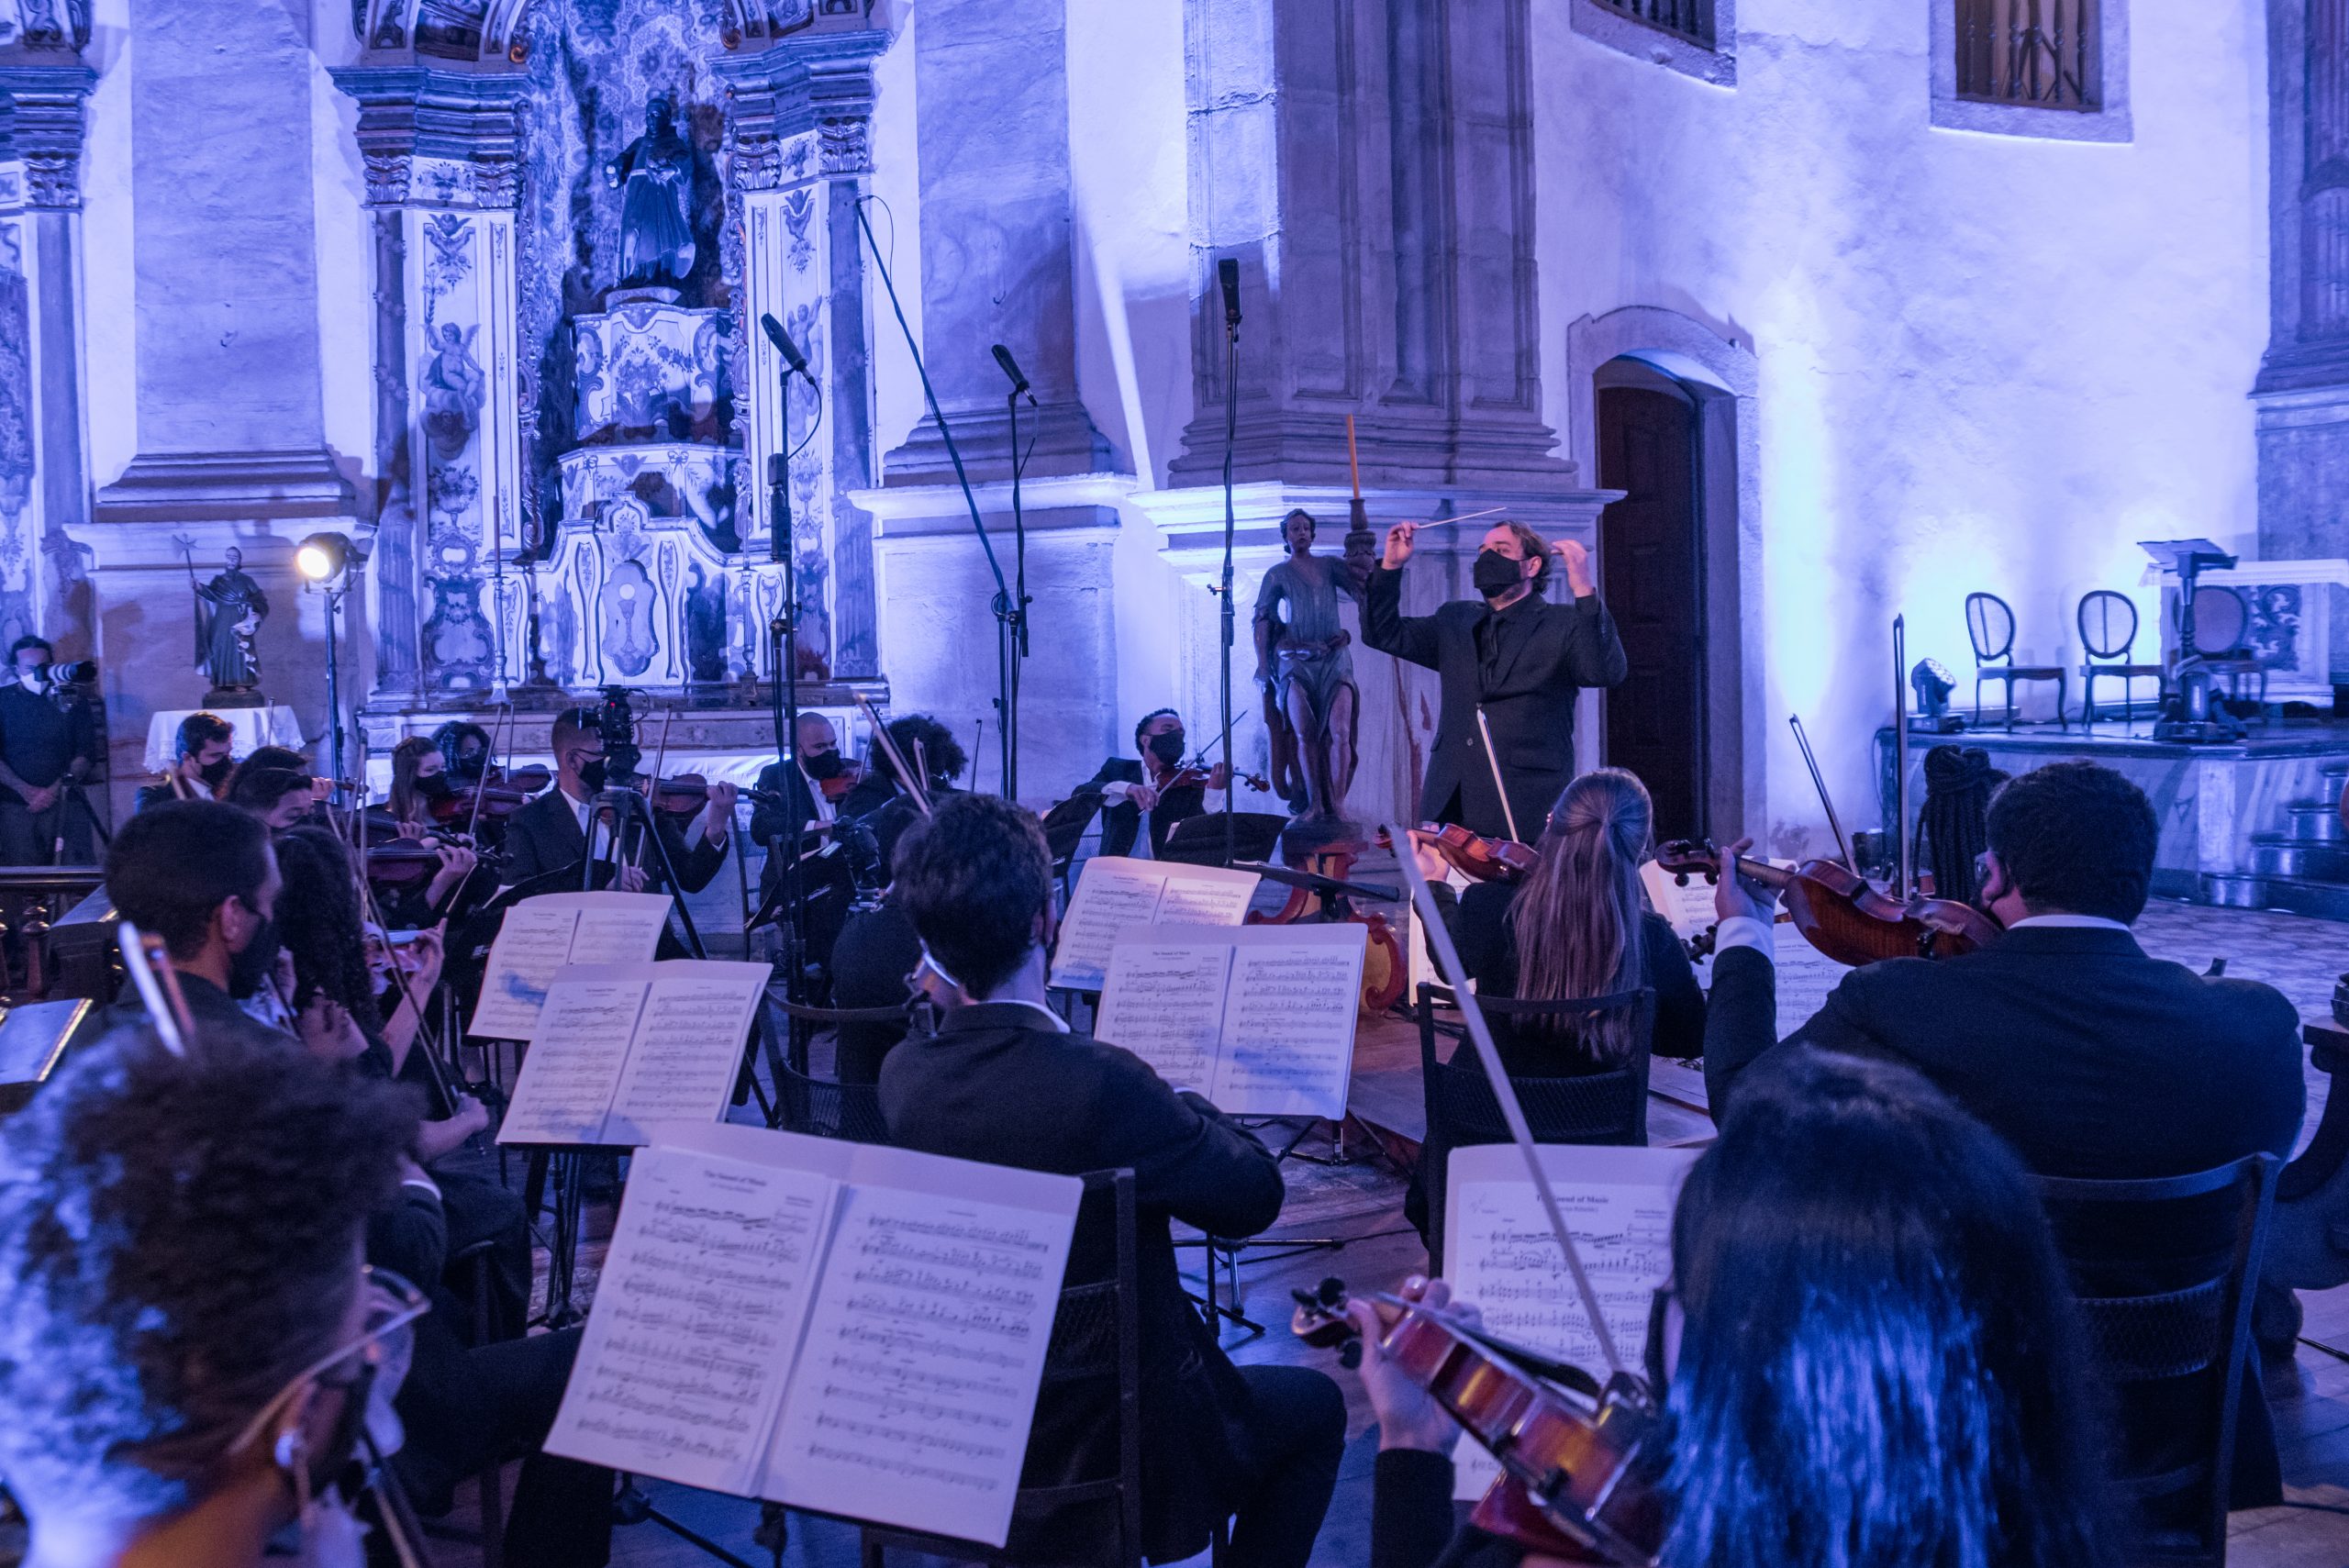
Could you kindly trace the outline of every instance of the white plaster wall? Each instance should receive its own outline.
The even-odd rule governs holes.
[[[313,53],[310,75],[309,120],[317,254],[322,421],[326,446],[367,509],[373,478],[373,272],[363,165],[356,139],[358,105],[336,87],[324,61]]]
[[[136,50],[129,25],[129,0],[95,0],[91,42],[83,58],[100,76],[85,106],[86,138],[83,165],[82,246],[85,419],[92,485],[101,486],[117,478],[138,451],[135,275],[130,113],[131,83]]]
[[[919,221],[919,175],[914,32],[918,24],[918,6],[906,6],[896,39],[874,64],[875,103],[870,132],[874,170],[869,190],[881,200],[867,207],[869,221],[910,327],[918,340],[922,329]],[[902,443],[926,410],[919,377],[877,272],[869,274],[876,406],[874,429],[877,453],[885,455]],[[887,607],[884,606],[883,661],[887,665]]]
[[[1961,601],[1974,588],[1995,590],[2016,606],[2022,662],[2076,663],[2074,605],[2092,586],[2138,594],[2151,650],[2153,600],[2133,540],[2206,533],[2232,548],[2254,540],[2254,454],[2247,392],[2266,338],[2265,33],[2256,7],[2138,4],[2131,15],[2132,142],[2110,145],[1998,137],[1931,128],[1928,7],[1821,0],[1739,0],[1734,89],[1701,83],[1574,33],[1566,0],[1533,0],[1543,375],[1551,424],[1570,429],[1564,330],[1575,318],[1636,304],[1681,311],[1758,354],[1765,672],[1747,671],[1749,700],[1765,704],[1768,798],[1748,811],[1779,849],[1823,841],[1823,824],[1783,719],[1796,710],[1811,728],[1846,820],[1873,821],[1867,738],[1890,714],[1889,620],[1908,614],[1910,657],[1939,656],[1972,688]]]

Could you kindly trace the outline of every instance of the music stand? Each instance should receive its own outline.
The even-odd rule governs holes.
[[[1177,822],[1152,858],[1166,862],[1220,867],[1226,864],[1227,817],[1225,813],[1204,813]],[[1261,862],[1272,855],[1288,819],[1275,813],[1230,813],[1230,831],[1234,848],[1229,863],[1237,866],[1243,861]]]
[[[2193,604],[2198,576],[2202,571],[2233,569],[2239,559],[2207,538],[2137,542],[2158,565],[2176,575],[2180,585],[2176,615],[2177,651],[2170,695],[2154,730],[2154,740],[2191,744],[2224,744],[2243,740],[2246,727],[2222,707],[2213,706],[2212,673],[2195,644]]]

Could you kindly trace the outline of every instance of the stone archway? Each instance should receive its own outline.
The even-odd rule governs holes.
[[[1567,329],[1569,410],[1565,432],[1571,455],[1586,478],[1595,482],[1599,471],[1596,381],[1602,367],[1621,358],[1637,361],[1684,386],[1697,401],[1703,466],[1702,504],[1707,576],[1705,617],[1709,657],[1707,737],[1710,765],[1710,819],[1719,836],[1766,822],[1765,611],[1762,600],[1758,390],[1760,367],[1753,349],[1691,317],[1663,307],[1634,306],[1577,319]]]

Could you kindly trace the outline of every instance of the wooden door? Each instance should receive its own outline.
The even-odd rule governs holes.
[[[1599,538],[1604,595],[1618,625],[1630,666],[1627,680],[1606,697],[1606,760],[1640,775],[1653,797],[1658,840],[1707,832],[1704,581],[1698,508],[1697,408],[1687,395],[1644,386],[1600,386],[1598,411],[1600,486],[1629,492],[1603,511]]]

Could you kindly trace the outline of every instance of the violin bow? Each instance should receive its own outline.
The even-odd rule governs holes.
[[[1541,1161],[1514,1086],[1501,1062],[1487,1025],[1429,885],[1408,847],[1412,840],[1400,823],[1388,823],[1386,830],[1397,850],[1397,862],[1410,885],[1412,900],[1438,962],[1454,994],[1463,1019],[1508,1130],[1522,1157],[1565,1262],[1584,1310],[1611,1374],[1623,1372],[1626,1367]],[[1440,1269],[1443,1260],[1431,1261]]]
[[[1493,745],[1484,707],[1480,703],[1475,709],[1478,728],[1497,790],[1500,799],[1504,819],[1509,839],[1520,843],[1527,842],[1519,831]]]
[[[908,765],[866,695],[857,692],[854,699],[872,728],[874,739],[901,782],[925,817],[932,815],[930,803],[926,790]]]
[[[187,1044],[195,1033],[192,1018],[161,938],[148,935],[128,919],[117,923],[117,943],[124,963],[162,1042],[176,1057],[187,1058]]]
[[[1893,664],[1896,718],[1894,736],[1898,884],[1894,895],[1906,901],[1915,888],[1911,838],[1909,831],[1909,809],[1907,690],[1902,670],[1906,661],[1905,614],[1893,620]]]
[[[478,824],[488,783],[487,776],[496,754],[496,741],[494,734],[484,759],[484,769],[481,778],[474,783],[475,798],[467,830],[468,839],[478,843]],[[509,699],[500,705],[500,711],[496,721],[506,729],[510,748],[513,718],[513,706]]]
[[[1789,714],[1789,722],[1834,837],[1845,868],[1856,872],[1856,866],[1849,839],[1845,834],[1832,803],[1798,715]]]

